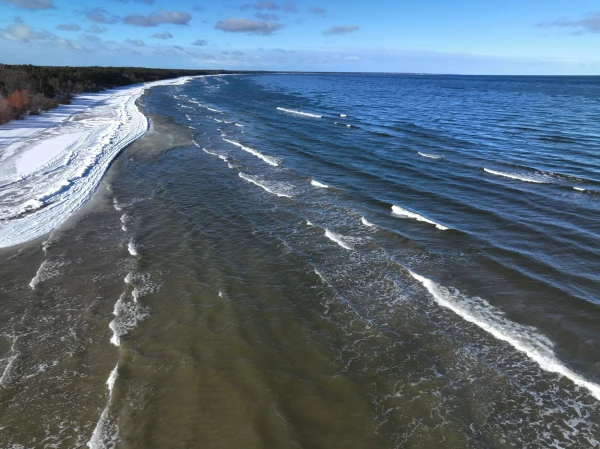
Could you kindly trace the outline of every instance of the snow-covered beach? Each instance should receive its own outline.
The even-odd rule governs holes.
[[[84,204],[92,195],[112,161],[124,147],[144,134],[148,127],[147,119],[136,106],[137,99],[149,88],[162,85],[182,85],[194,77],[182,77],[176,79],[166,80],[115,89],[99,93],[81,95],[75,98],[72,103],[38,116],[32,116],[0,126],[0,247],[10,247],[39,237],[55,229]]]

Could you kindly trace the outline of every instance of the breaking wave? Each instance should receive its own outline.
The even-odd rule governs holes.
[[[528,175],[521,174],[509,173],[493,170],[484,167],[484,171],[491,174],[517,180],[533,183],[538,183],[542,184],[544,183],[548,183],[548,181],[538,178],[540,177],[535,177]]]
[[[263,154],[258,151],[251,148],[245,146],[238,142],[231,140],[223,138],[224,141],[236,146],[249,153],[259,158],[270,165],[274,166],[278,166],[280,161],[276,158],[269,156]]]
[[[320,115],[309,113],[304,112],[280,107],[276,107],[277,110],[292,114],[316,118],[322,118],[322,116]]]
[[[421,215],[407,210],[399,206],[393,205],[392,208],[392,214],[402,216],[409,218],[419,221],[428,223],[433,225],[437,228],[441,230],[448,230],[449,228],[443,225],[425,217]]]

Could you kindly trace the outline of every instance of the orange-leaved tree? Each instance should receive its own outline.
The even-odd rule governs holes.
[[[6,98],[8,105],[12,107],[14,111],[16,116],[20,116],[26,111],[29,100],[28,93],[26,89],[22,89],[15,91]]]

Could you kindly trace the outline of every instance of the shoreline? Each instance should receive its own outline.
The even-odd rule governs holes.
[[[3,206],[0,210],[0,248],[8,248],[39,238],[60,226],[91,197],[115,157],[127,146],[146,133],[148,126],[148,119],[138,107],[136,103],[146,90],[156,86],[181,85],[204,75],[198,75],[158,81],[119,88],[95,94],[86,94],[75,97],[71,105],[60,107],[39,116],[32,116],[0,126],[0,196]]]

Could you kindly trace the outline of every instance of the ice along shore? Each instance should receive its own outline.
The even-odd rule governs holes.
[[[51,232],[81,207],[92,195],[112,161],[124,147],[143,135],[148,130],[148,120],[137,107],[136,102],[148,88],[166,85],[183,85],[195,77],[190,76],[125,87],[94,94],[87,94],[76,97],[71,104],[63,106],[40,116],[30,116],[25,119],[0,126],[0,247],[9,247],[29,241]]]

